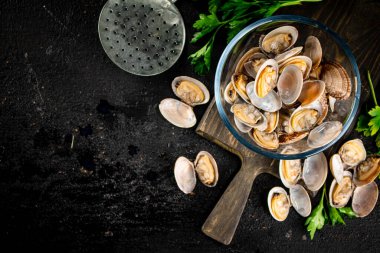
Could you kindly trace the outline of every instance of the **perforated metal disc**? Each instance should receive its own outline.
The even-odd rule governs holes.
[[[98,30],[101,43],[106,53],[115,64],[127,72],[138,75],[147,76],[159,74],[170,68],[179,58],[184,46],[185,40],[185,29],[182,17],[178,10],[172,2],[168,0],[109,0],[104,6],[99,17]]]

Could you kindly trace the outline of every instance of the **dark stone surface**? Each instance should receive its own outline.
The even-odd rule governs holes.
[[[180,129],[172,126],[160,116],[157,106],[161,99],[174,96],[170,88],[171,79],[179,75],[189,75],[199,78],[212,90],[213,73],[205,77],[196,76],[185,58],[197,47],[187,43],[180,59],[168,72],[155,77],[139,77],[123,72],[109,60],[100,45],[97,32],[97,18],[105,1],[3,1],[0,5],[0,56],[1,60],[0,75],[1,84],[0,97],[0,237],[3,247],[11,245],[15,248],[79,252],[89,251],[146,252],[165,251],[180,252],[244,252],[287,251],[375,251],[379,241],[379,207],[365,219],[347,220],[347,226],[326,226],[311,242],[302,223],[306,220],[292,211],[284,223],[275,222],[269,215],[266,205],[267,191],[281,182],[268,175],[261,176],[257,179],[233,241],[229,247],[223,246],[202,234],[201,226],[239,167],[239,159],[226,151],[196,135],[193,129]],[[327,25],[344,26],[348,16],[352,15],[356,20],[355,24],[371,24],[366,27],[352,25],[343,36],[350,42],[359,35],[375,42],[371,50],[353,47],[353,51],[358,56],[362,74],[367,68],[379,70],[379,3],[374,1],[329,1],[331,8],[324,7],[324,3],[286,9],[281,13],[295,13],[310,16],[326,16]],[[186,196],[177,189],[172,170],[175,159],[182,154],[193,160],[200,150],[206,150],[214,155],[220,167],[220,182],[212,190],[198,183],[194,196]],[[180,0],[176,4],[184,16],[189,40],[193,30],[191,26],[198,14],[207,8],[206,3]],[[222,38],[216,45],[213,69],[225,44]],[[196,117],[201,118],[207,106],[195,107]],[[343,9],[343,4],[347,11],[342,15],[330,12]],[[344,20],[336,24],[335,19]]]

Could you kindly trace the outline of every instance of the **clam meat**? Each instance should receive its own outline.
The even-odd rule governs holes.
[[[282,26],[269,32],[262,40],[261,43],[261,48],[264,52],[278,54],[283,52],[292,46],[293,46],[296,41],[298,37],[298,32],[296,28],[292,26]]]
[[[235,117],[242,123],[246,125],[251,127],[255,127],[259,121],[263,116],[262,114],[257,108],[250,104],[242,103],[238,103],[240,104],[234,104],[231,108],[232,112],[233,112]]]
[[[372,182],[376,179],[380,172],[380,155],[370,155],[363,161],[354,169],[354,175],[353,180],[356,186],[362,186],[368,184]]]
[[[349,171],[345,171],[343,175],[343,177],[341,183],[336,183],[338,182],[334,179],[332,183],[331,184],[329,194],[329,201],[331,206],[335,208],[340,208],[346,206],[352,195],[354,188],[354,186],[352,180],[352,175]]]
[[[196,172],[200,181],[205,185],[209,187],[211,187],[215,186],[218,180],[218,168],[215,160],[211,154],[205,151],[200,151],[202,152],[199,152],[194,163]]]
[[[339,150],[339,154],[342,160],[346,165],[351,166],[355,166],[366,159],[366,151],[362,141],[359,139],[356,139],[348,141],[347,142],[343,144]]]
[[[280,187],[274,187],[269,192],[267,201],[269,210],[273,218],[277,220],[278,221],[283,221],[287,218],[291,206],[289,197],[284,189]]]
[[[271,59],[264,62],[258,71],[255,81],[254,85],[255,89],[254,90],[257,96],[261,98],[265,97],[272,90],[276,87],[276,84],[278,76],[278,65],[276,61],[272,59]]]
[[[204,84],[197,80],[193,78],[186,76],[180,76],[175,78],[172,82],[172,87],[173,91],[177,97],[179,97],[182,101],[191,106],[193,106],[207,103],[209,101],[210,95],[208,90]]]
[[[270,149],[271,150],[277,149],[279,146],[279,142],[277,134],[274,132],[269,133],[261,131],[260,131],[257,129],[253,129],[253,130],[251,133],[252,136],[251,137],[256,143],[258,145],[266,149]]]

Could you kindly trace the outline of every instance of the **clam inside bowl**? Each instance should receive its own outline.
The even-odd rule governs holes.
[[[326,26],[316,21],[304,17],[288,15],[280,15],[260,20],[250,25],[243,30],[228,44],[219,61],[215,77],[215,94],[217,107],[223,122],[236,139],[252,151],[277,159],[300,159],[319,153],[331,146],[341,138],[352,123],[359,104],[361,84],[358,68],[354,57],[346,43]],[[299,152],[289,154],[282,151],[291,145]]]

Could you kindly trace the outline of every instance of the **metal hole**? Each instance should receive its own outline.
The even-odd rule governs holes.
[[[151,8],[149,9],[152,11],[155,9]]]
[[[150,60],[152,58],[148,56],[147,59],[148,60]]]
[[[167,49],[164,47],[162,47],[161,50],[164,51]]]
[[[175,32],[175,36],[178,36],[179,35],[178,32]]]
[[[112,32],[116,35],[118,33],[115,31]]]
[[[120,11],[119,13],[118,11],[117,16],[120,17],[121,15]]]
[[[139,34],[142,34],[144,32],[140,31],[139,30]]]
[[[125,60],[122,62],[126,63],[128,61]]]
[[[163,66],[163,63],[161,62],[157,63],[161,66]]]
[[[117,25],[119,23],[116,21],[114,21],[114,24]]]
[[[108,28],[107,27],[103,30],[108,31]]]
[[[158,57],[160,56],[159,53],[157,53],[153,56]]]
[[[155,38],[158,40],[160,40],[160,37],[158,36]]]
[[[129,9],[126,7],[124,7],[124,10],[127,11]]]
[[[165,42],[169,42],[169,39],[165,39]]]
[[[139,16],[138,12],[136,12],[135,15],[137,18]]]
[[[129,42],[126,44],[131,45],[131,43]]]
[[[127,25],[123,24],[120,26],[124,29],[127,27],[125,26]]]
[[[119,55],[117,54],[114,56],[119,57]]]
[[[163,21],[163,24],[166,25],[168,23],[165,21]]]
[[[113,10],[111,8],[109,12],[112,13],[113,13]]]
[[[146,6],[143,4],[140,6],[143,8]]]
[[[109,19],[109,18],[107,18],[106,20],[108,23]]]
[[[155,48],[157,46],[154,44],[152,44],[151,47]]]
[[[150,69],[153,69],[153,67],[154,66],[150,65]]]
[[[137,40],[137,37],[135,36],[133,36],[133,40]]]
[[[137,58],[140,62],[141,58],[140,57]]]
[[[147,16],[147,14],[144,14],[145,19]]]
[[[170,59],[169,57],[165,57],[165,58],[168,62]]]
[[[142,39],[142,42],[145,43],[147,41],[144,39]]]
[[[141,25],[141,22],[138,22],[137,25]]]
[[[119,43],[118,39],[116,42]]]
[[[169,30],[164,31],[168,34],[169,32]]]
[[[139,48],[137,47],[134,49],[137,51],[139,51]]]
[[[154,19],[151,20],[154,24],[155,20]]]
[[[173,54],[176,52],[173,50],[169,51]]]
[[[149,37],[153,36],[149,33],[148,36]]]
[[[130,54],[129,53],[129,57],[132,57],[134,55]]]
[[[147,52],[148,50],[148,48],[145,48],[144,51]]]
[[[178,24],[175,24],[172,26],[177,27]]]
[[[134,8],[137,6],[134,4],[131,6]]]
[[[105,39],[110,40],[110,38],[108,37]]]
[[[158,13],[158,16],[161,16],[161,13]]]
[[[122,34],[122,37],[125,38],[127,36],[124,34]]]
[[[113,49],[113,46],[110,46],[110,49]]]
[[[147,25],[145,25],[145,28],[149,28],[149,26]]]
[[[158,31],[161,29],[158,27],[155,29]]]
[[[118,3],[115,3],[115,6],[118,6]]]
[[[135,66],[133,63],[132,65],[133,69]]]
[[[144,66],[141,66],[141,69],[144,69]]]
[[[125,49],[124,48],[121,49],[124,53]]]

